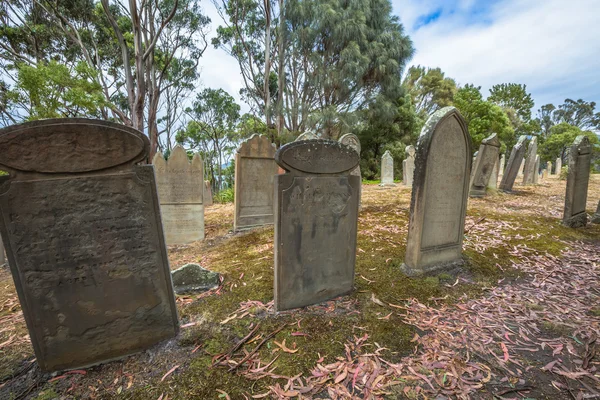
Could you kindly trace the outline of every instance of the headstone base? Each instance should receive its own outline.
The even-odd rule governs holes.
[[[565,220],[563,220],[563,225],[568,227],[573,228],[585,227],[587,224],[587,215],[586,211],[581,213],[573,216]]]
[[[394,183],[380,183],[379,186],[382,187],[395,187],[398,186]]]
[[[430,274],[444,271],[453,270],[461,267],[465,264],[464,260],[456,260],[456,261],[441,263],[425,266],[421,269],[411,268],[403,262],[400,267],[401,272],[410,277],[417,277]]]
[[[485,197],[487,192],[486,191],[485,189],[481,190],[475,189],[471,189],[470,194],[469,192],[469,197],[474,198],[480,198]]]

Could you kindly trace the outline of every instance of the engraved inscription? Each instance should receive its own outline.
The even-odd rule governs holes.
[[[182,243],[204,239],[204,206],[201,204],[168,204],[161,206],[161,213],[163,224],[170,228],[165,231],[165,236],[167,243]]]

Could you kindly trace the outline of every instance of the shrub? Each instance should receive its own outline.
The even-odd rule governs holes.
[[[226,188],[228,189],[224,189],[217,193],[214,197],[214,201],[218,203],[230,203],[234,201],[234,189],[232,188]]]

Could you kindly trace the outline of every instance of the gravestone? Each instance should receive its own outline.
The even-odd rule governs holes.
[[[402,269],[409,275],[417,275],[462,262],[461,254],[471,165],[471,141],[466,124],[459,112],[453,107],[446,107],[434,113],[425,124],[418,140],[415,164],[415,173],[413,182],[407,245],[405,260]]]
[[[537,184],[539,180],[540,172],[539,173],[540,161],[540,156],[538,155],[536,155],[534,167],[533,178],[533,184]]]
[[[597,206],[595,214],[593,214],[591,221],[591,223],[598,224],[600,224],[600,201],[599,201]]]
[[[493,134],[483,140],[479,148],[471,176],[469,196],[474,197],[481,197],[485,196],[487,187],[493,174],[493,170],[498,160],[498,156],[500,147],[500,143],[495,132]]]
[[[203,163],[199,155],[195,154],[190,164],[186,151],[177,144],[172,151],[167,161],[159,151],[153,158],[153,163],[155,170],[163,227],[167,244],[172,245],[185,244],[204,239],[204,215],[203,192],[204,188],[203,173]]]
[[[356,151],[359,156],[359,161],[360,159],[361,147],[359,138],[355,134],[349,133],[342,136],[339,140],[339,142],[350,147]],[[355,169],[351,171],[351,175],[357,175],[362,183],[362,179],[360,167],[360,163]],[[362,185],[359,188],[359,210],[361,206],[362,189]]]
[[[48,119],[0,129],[0,169],[8,171],[10,175],[0,177],[0,231],[5,243],[10,267],[38,364],[45,371],[79,368],[111,360],[146,349],[162,340],[175,336],[178,331],[178,320],[160,214],[154,171],[152,165],[135,165],[148,159],[149,141],[141,132],[119,124],[89,119]]]
[[[358,165],[359,157],[355,150],[338,142],[325,140],[315,140],[290,143],[280,148],[276,155],[276,162],[288,172],[276,177],[275,190],[276,194],[275,243],[275,309],[282,310],[296,308],[325,301],[349,292],[353,289],[357,233],[359,177],[350,173]]]
[[[503,176],[504,175],[505,163],[505,154],[501,154],[503,155],[500,158],[500,162],[498,172],[498,174]]]
[[[579,135],[576,139],[570,149],[564,210],[563,225],[574,228],[586,226],[587,222],[586,205],[590,171],[591,155],[591,146],[588,138],[583,135]]]
[[[382,157],[381,162],[381,179],[380,186],[395,186],[394,181],[394,167],[393,158],[387,149]]]
[[[0,267],[5,265],[6,263],[6,259],[3,242],[2,243],[2,239],[0,236]]]
[[[562,159],[563,158],[559,157],[556,159],[555,168],[555,174],[559,176],[560,176],[562,168]]]
[[[319,138],[316,133],[315,133],[311,131],[306,131],[298,136],[295,141],[311,140],[315,140],[319,139]]]
[[[403,162],[403,181],[404,185],[408,187],[412,187],[414,172],[415,164],[415,155],[416,151],[414,146],[410,145],[405,148],[406,159]]]
[[[254,135],[241,144],[236,153],[235,170],[235,207],[234,230],[237,231],[249,229],[260,226],[273,224],[274,220],[273,208],[274,200],[274,178],[278,173],[278,167],[274,159],[276,148],[265,135]]]
[[[552,175],[552,164],[549,160],[546,164],[546,168],[547,174],[545,175],[549,176]]]
[[[527,155],[524,166],[523,185],[530,185],[534,183],[535,177],[539,171],[535,169],[536,164],[537,150],[537,137],[534,136],[530,141],[528,147],[527,151]]]
[[[213,204],[212,188],[210,182],[211,181],[206,180],[204,181],[203,198],[203,203],[205,207],[212,206]]]
[[[522,163],[526,148],[525,147],[526,136],[523,135],[519,137],[518,141],[515,145],[512,150],[500,184],[499,189],[505,192],[511,192],[519,170]]]
[[[521,162],[518,174],[519,177],[523,177],[524,175],[525,161],[524,157],[521,161]]]
[[[491,173],[489,181],[487,187],[491,189],[497,189],[499,173],[499,159],[497,158]]]
[[[547,169],[543,169],[541,173],[541,178],[542,180],[546,180],[548,177]]]

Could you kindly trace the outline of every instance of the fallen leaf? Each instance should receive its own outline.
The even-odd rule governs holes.
[[[286,339],[285,339],[280,343],[274,340],[274,344],[281,348],[284,352],[289,353],[295,353],[300,349],[291,349],[285,346]]]
[[[161,378],[161,382],[163,381],[172,373],[178,368],[179,368],[180,365],[177,365],[172,368]]]

